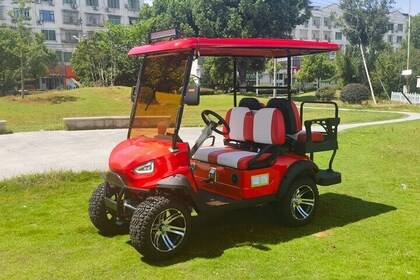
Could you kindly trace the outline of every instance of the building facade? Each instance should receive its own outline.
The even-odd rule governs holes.
[[[338,44],[343,52],[347,44],[349,43],[341,27],[334,19],[335,17],[340,16],[342,12],[337,4],[332,4],[325,7],[320,7],[314,6],[311,10],[311,18],[304,24],[296,26],[291,35],[293,39],[322,41],[326,41]],[[384,41],[388,42],[394,49],[398,48],[400,45],[402,40],[406,38],[408,25],[408,14],[404,14],[398,11],[394,11],[388,15],[389,19],[388,31],[384,36]],[[286,60],[282,59],[278,59],[278,63],[284,64],[282,68],[284,68],[277,71],[277,85],[285,85],[287,81]],[[266,71],[260,75],[259,84],[274,84],[274,79]],[[300,70],[301,57],[294,57],[292,62],[293,70],[293,74]],[[331,59],[335,58],[337,52],[331,52],[329,55]],[[254,75],[249,84],[256,84],[255,75]],[[296,81],[292,76],[292,84]]]
[[[134,24],[138,19],[139,10],[144,1],[142,0],[34,0],[25,11],[19,11],[19,4],[13,4],[13,0],[0,0],[0,25],[5,24],[12,27],[16,25],[16,17],[22,15],[28,18],[27,23],[33,32],[43,33],[45,38],[45,45],[56,51],[59,63],[55,68],[51,69],[49,75],[43,78],[40,83],[42,88],[46,89],[73,86],[73,78],[75,77],[70,64],[71,55],[75,48],[78,42],[96,30],[105,29],[105,22],[109,21],[115,24]]]
[[[349,43],[345,35],[342,30],[342,28],[333,18],[339,16],[343,13],[337,4],[332,4],[325,7],[314,6],[311,11],[313,16],[304,24],[296,26],[296,27],[292,33],[292,37],[296,39],[322,41],[326,41],[336,43],[339,45],[342,50],[345,50],[345,46]],[[394,49],[398,47],[403,39],[405,39],[407,35],[408,21],[408,14],[404,14],[398,11],[394,11],[388,15],[389,19],[388,31],[384,36],[384,40],[390,43]],[[335,54],[331,54],[332,58]]]

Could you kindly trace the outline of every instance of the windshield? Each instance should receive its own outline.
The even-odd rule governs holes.
[[[171,140],[174,133],[177,111],[181,101],[183,81],[185,76],[188,53],[177,54],[170,54],[158,56],[147,56],[143,61],[143,72],[140,79],[140,86],[130,127],[129,138],[141,136],[152,138],[159,138]]]

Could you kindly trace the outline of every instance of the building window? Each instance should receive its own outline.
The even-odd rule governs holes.
[[[312,31],[312,40],[314,40],[319,41],[320,39],[320,31]]]
[[[86,25],[89,26],[102,26],[101,17],[101,15],[99,14],[86,14]]]
[[[390,35],[388,37],[388,43],[389,41],[392,45],[393,41],[393,37],[394,36]]]
[[[388,24],[388,31],[394,32],[394,24],[390,23],[392,24]]]
[[[121,17],[119,16],[113,16],[109,15],[108,17],[108,21],[115,25],[117,25],[121,24]]]
[[[336,32],[335,35],[335,40],[342,40],[342,32]]]
[[[331,20],[328,18],[324,18],[324,26],[330,28],[331,28]]]
[[[44,35],[45,40],[48,41],[56,41],[56,34],[55,30],[42,30],[42,32]]]
[[[397,44],[400,44],[402,40],[402,36],[397,36],[396,41]]]
[[[73,24],[77,25],[80,24],[79,12],[67,11],[63,11],[63,23],[66,24]]]
[[[26,20],[30,20],[30,18],[29,9],[24,9],[14,8],[13,11],[13,18],[16,19],[20,17],[23,17],[25,21]]]
[[[118,9],[120,8],[119,1],[120,0],[107,0],[107,7],[110,8],[114,8]]]
[[[129,24],[131,25],[136,24],[139,20],[139,18],[134,17],[130,17],[128,18],[129,20]]]
[[[63,0],[63,4],[73,4],[73,5],[77,4],[76,1],[77,0]]]
[[[309,26],[309,22],[305,22],[304,25],[305,28],[308,28]]]
[[[86,0],[86,6],[99,6],[98,0]]]
[[[139,0],[128,0],[128,3],[127,8],[130,10],[139,10],[140,6]]]
[[[63,52],[63,58],[64,62],[69,62],[71,61],[72,53],[70,52]]]
[[[397,30],[400,32],[403,32],[403,24],[398,24],[397,26]]]
[[[324,32],[324,40],[327,40],[325,41],[331,42],[331,32]]]
[[[319,17],[313,17],[313,25],[317,27],[318,28],[320,28],[321,22],[321,18]]]
[[[66,30],[63,32],[64,36],[62,39],[63,42],[68,43],[77,43],[78,41],[79,36],[79,32],[76,30]]]
[[[39,19],[44,22],[55,22],[54,13],[54,11],[44,10],[40,10],[39,13]]]

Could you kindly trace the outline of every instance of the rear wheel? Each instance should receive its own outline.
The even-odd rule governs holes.
[[[305,225],[309,223],[313,217],[317,209],[319,200],[319,196],[317,187],[315,183],[311,178],[307,177],[302,177],[295,179],[289,188],[285,196],[280,199],[279,204],[279,211],[280,219],[282,223],[288,226],[292,226],[296,227]]]
[[[130,225],[130,232],[132,244],[144,257],[151,259],[159,260],[171,258],[179,253],[185,245],[190,234],[191,228],[191,221],[190,212],[184,203],[176,197],[160,196],[154,196],[148,198],[140,204],[134,213]]]
[[[105,202],[105,197],[111,198],[116,201],[117,195],[116,191],[110,190],[106,188],[105,183],[101,183],[92,193],[89,203],[88,211],[91,221],[96,228],[101,232],[105,234],[112,234],[121,233],[127,230],[126,226],[122,221],[117,218],[116,214],[111,211],[106,207]]]

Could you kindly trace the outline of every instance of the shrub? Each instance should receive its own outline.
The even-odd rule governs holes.
[[[200,95],[214,95],[215,91],[213,89],[209,88],[201,87],[200,90]]]
[[[318,101],[330,101],[334,99],[335,93],[335,89],[331,86],[327,86],[320,88],[316,91],[315,95]]]
[[[351,104],[360,104],[364,101],[370,99],[370,93],[368,88],[363,85],[359,84],[348,84],[342,89],[340,98],[342,102],[347,102]]]

